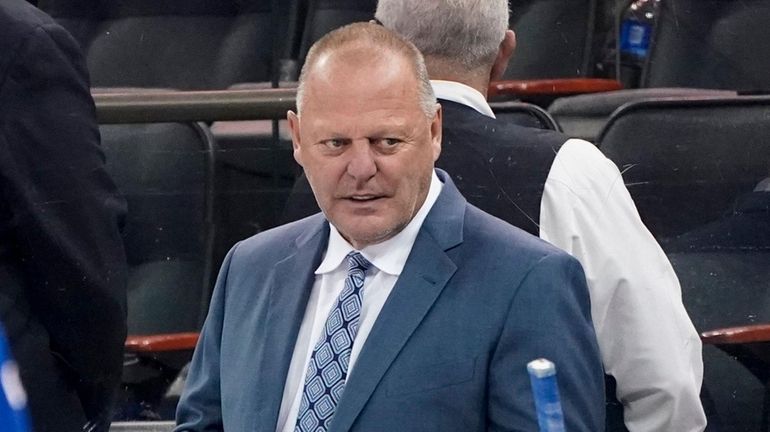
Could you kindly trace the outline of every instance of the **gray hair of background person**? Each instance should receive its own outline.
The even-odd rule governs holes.
[[[385,26],[394,30],[415,44],[420,51],[427,57],[445,58],[461,65],[470,71],[493,63],[508,26],[509,8],[507,0],[379,0],[375,16]]]
[[[382,53],[387,50],[401,55],[410,62],[419,86],[418,93],[422,109],[426,116],[431,120],[436,113],[437,101],[433,91],[423,57],[415,45],[394,32],[382,26],[370,23],[355,23],[343,27],[326,35],[320,39],[310,48],[301,72],[297,92],[297,114],[301,115],[307,77],[315,64],[323,54],[346,46],[353,47],[377,47],[376,53]]]

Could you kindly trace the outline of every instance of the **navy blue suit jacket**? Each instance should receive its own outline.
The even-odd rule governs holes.
[[[365,342],[331,424],[330,431],[538,431],[526,363],[541,356],[556,363],[567,429],[572,432],[602,430],[604,422],[603,372],[590,318],[589,299],[582,270],[576,259],[538,239],[467,204],[445,172],[438,172],[445,186],[421,228],[402,273]],[[224,262],[177,414],[178,431],[275,431],[287,372],[314,278],[328,239],[328,224],[321,213],[257,235],[234,246]]]

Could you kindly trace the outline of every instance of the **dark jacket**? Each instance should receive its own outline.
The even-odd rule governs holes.
[[[36,432],[80,430],[86,421],[109,420],[109,408],[119,381],[122,367],[122,348],[126,333],[125,256],[118,226],[125,212],[125,204],[106,172],[85,63],[75,40],[49,17],[22,0],[1,0],[0,5],[0,225],[0,320],[5,327],[26,389]]]

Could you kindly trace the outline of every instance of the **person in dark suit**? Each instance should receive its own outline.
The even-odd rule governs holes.
[[[126,334],[125,256],[118,225],[125,211],[125,204],[104,169],[104,157],[101,151],[93,101],[90,95],[86,66],[75,40],[49,17],[23,0],[3,0],[0,4],[0,175],[0,319],[6,329],[27,395],[35,432],[106,431],[109,426],[111,405],[122,371],[122,349]]]
[[[703,371],[700,339],[682,303],[680,283],[666,255],[641,220],[617,167],[589,142],[569,138],[560,133],[523,127],[497,119],[485,98],[490,81],[501,79],[517,45],[514,32],[508,28],[509,9],[507,0],[458,0],[450,2],[430,0],[379,0],[375,17],[382,25],[403,35],[423,53],[431,83],[443,109],[443,146],[436,166],[446,170],[470,204],[548,241],[579,259],[586,273],[591,300],[592,317],[608,379],[608,430],[628,430],[635,432],[702,431],[707,421],[699,397]],[[306,180],[301,179],[295,185],[284,212],[283,220],[294,221],[319,210]]]
[[[419,51],[394,33],[376,24],[358,23],[336,30],[318,41],[311,50],[300,79],[297,113],[288,113],[296,161],[303,167],[323,212],[256,235],[233,246],[223,265],[177,411],[177,431],[246,430],[273,431],[538,431],[537,418],[525,365],[542,356],[555,362],[567,429],[571,431],[597,431],[603,423],[604,404],[601,362],[589,315],[590,308],[582,269],[574,258],[468,204],[445,172],[433,168],[441,149],[441,111],[433,95]]]

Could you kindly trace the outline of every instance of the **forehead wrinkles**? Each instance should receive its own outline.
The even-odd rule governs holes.
[[[395,137],[407,138],[419,135],[422,124],[413,120],[408,114],[399,111],[394,114],[392,110],[384,109],[372,109],[365,112],[340,113],[333,115],[309,116],[305,121],[309,122],[310,127],[305,129],[311,138],[348,138],[353,139]]]

